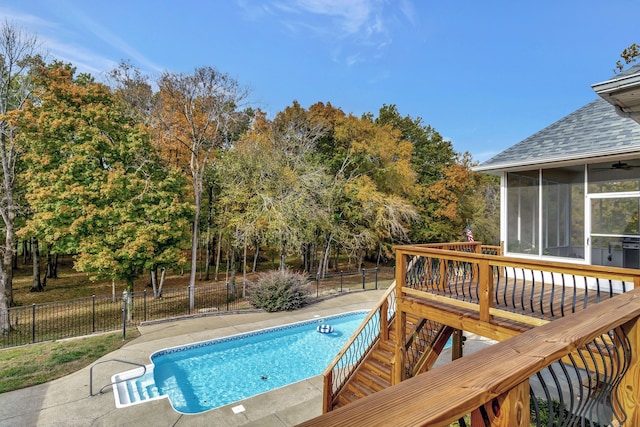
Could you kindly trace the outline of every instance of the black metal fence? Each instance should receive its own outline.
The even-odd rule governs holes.
[[[5,348],[40,342],[74,337],[103,332],[122,330],[129,326],[133,327],[145,322],[172,318],[251,309],[249,302],[242,297],[242,284],[237,284],[234,291],[229,283],[220,285],[173,288],[164,288],[161,298],[154,298],[153,293],[146,290],[125,295],[105,295],[88,297],[65,301],[10,308],[9,315],[12,331],[0,335],[0,348]],[[372,290],[390,284],[394,276],[394,268],[376,269],[334,273],[323,278],[310,277],[309,292],[311,298],[318,298],[353,290]],[[194,302],[190,308],[189,300]]]

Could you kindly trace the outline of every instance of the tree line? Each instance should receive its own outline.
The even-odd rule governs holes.
[[[7,308],[13,304],[12,282],[17,241],[31,241],[35,261],[39,252],[74,255],[74,268],[95,277],[124,282],[131,291],[134,280],[144,273],[151,276],[155,294],[160,295],[165,270],[188,266],[191,286],[196,280],[198,250],[206,251],[206,278],[224,262],[230,272],[254,270],[261,256],[268,256],[284,270],[288,256],[297,256],[304,271],[323,276],[339,256],[346,256],[358,266],[368,257],[378,260],[393,258],[393,244],[461,240],[466,223],[470,223],[478,240],[496,244],[498,225],[497,187],[494,179],[471,172],[472,156],[455,152],[451,143],[420,118],[402,116],[395,105],[383,105],[377,113],[358,117],[322,101],[305,109],[295,101],[272,118],[249,103],[250,92],[232,77],[212,67],[198,67],[191,73],[166,72],[154,80],[125,61],[107,73],[104,83],[64,62],[43,59],[36,39],[5,22],[0,38],[0,157],[2,168],[0,210],[3,241],[0,247],[0,331],[10,329]],[[34,269],[34,291],[43,286]]]

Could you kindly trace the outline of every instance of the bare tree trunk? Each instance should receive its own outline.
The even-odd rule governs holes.
[[[279,269],[283,272],[286,268],[286,245],[287,244],[283,243],[281,248],[280,259],[280,265]]]
[[[244,244],[243,265],[243,278],[242,297],[245,298],[246,296],[247,274],[247,242],[245,238],[244,240]]]
[[[255,247],[255,251],[254,255],[252,272],[256,272],[258,260],[259,258],[259,253],[260,247],[258,239],[256,237]]]
[[[55,279],[59,277],[57,275],[58,261],[58,254],[52,254],[49,252],[47,256],[47,270],[46,277]]]
[[[157,283],[157,266],[154,266],[150,271],[151,282],[154,298],[158,298]]]
[[[30,258],[30,240],[26,239],[22,241],[23,253],[23,265],[27,264]]]
[[[230,261],[230,266],[229,268],[231,277],[230,279],[232,295],[235,297],[236,293],[237,293],[235,275],[236,277],[236,253],[235,248],[232,247],[230,251],[231,252]]]
[[[163,267],[161,270],[161,276],[158,287],[158,298],[161,298],[162,296],[163,286],[165,282],[166,276],[166,269]]]
[[[323,257],[322,261],[318,264],[318,275],[325,279],[328,269],[328,265],[329,261],[331,244],[332,240],[332,234],[330,234],[323,252]]]
[[[191,268],[189,280],[189,284],[194,290],[196,281],[197,263],[198,237],[199,223],[201,204],[200,200],[201,196],[201,192],[199,193],[197,184],[195,184],[196,177],[194,177],[194,189],[196,193],[195,198],[195,210],[192,231],[191,261]],[[195,308],[194,292],[189,292],[189,307],[191,311]]]
[[[208,190],[208,203],[209,201],[207,220],[206,245],[206,257],[205,276],[205,280],[209,281],[210,277],[211,243],[212,243],[211,230],[212,217],[213,191],[212,185]]]
[[[40,260],[39,243],[37,238],[32,238],[32,270],[33,274],[31,292],[40,292],[44,291],[44,287],[41,280],[40,264]]]
[[[222,235],[222,231],[219,231],[218,235],[217,250],[216,259],[215,274],[214,281],[218,281],[219,268],[221,259],[221,253]]]

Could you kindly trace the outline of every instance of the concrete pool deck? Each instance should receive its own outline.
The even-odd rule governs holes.
[[[263,394],[200,414],[188,415],[175,412],[167,399],[146,402],[120,409],[116,408],[111,387],[106,388],[103,394],[90,397],[89,367],[51,382],[11,392],[0,394],[0,426],[144,426],[148,425],[169,426],[247,426],[274,427],[293,426],[322,414],[322,378],[318,376]],[[275,313],[256,312],[203,317],[145,325],[138,328],[141,335],[121,348],[105,356],[99,360],[119,359],[149,365],[151,353],[166,348],[311,319],[315,316],[325,316],[358,310],[372,308],[382,297],[384,290],[379,291],[351,292],[334,298],[330,298],[293,312]],[[116,362],[106,362],[94,368],[93,388],[94,394],[104,385],[109,383],[112,375],[132,369],[132,366]],[[468,339],[465,345],[465,352],[470,352],[488,346],[490,342],[479,339]],[[233,408],[243,405],[244,411],[235,414]],[[444,354],[440,357],[445,362],[450,356]]]

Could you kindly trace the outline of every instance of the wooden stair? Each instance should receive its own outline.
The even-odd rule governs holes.
[[[384,389],[391,386],[392,369],[395,350],[395,319],[389,324],[389,333],[390,339],[386,341],[378,341],[362,363],[351,377],[334,401],[333,409],[345,405],[356,400]],[[423,321],[417,317],[407,316],[406,329],[406,336],[415,335],[410,345],[426,349],[431,344],[424,341],[424,334],[417,334],[415,329],[420,327]],[[436,339],[437,331],[427,331],[432,343]],[[434,359],[427,368],[431,367],[435,363]]]

